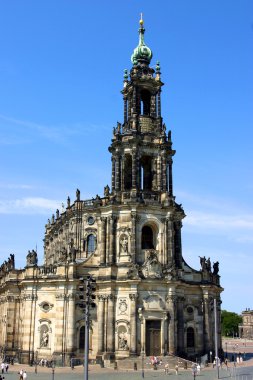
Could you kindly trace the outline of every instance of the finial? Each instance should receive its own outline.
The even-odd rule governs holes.
[[[128,79],[128,70],[126,69],[124,69],[124,81],[127,81]]]
[[[161,62],[157,61],[156,66],[156,73],[160,73],[160,63]]]
[[[133,53],[131,57],[131,60],[134,66],[141,62],[147,64],[149,64],[152,58],[152,52],[150,48],[145,44],[144,39],[144,35],[145,31],[143,18],[141,12],[141,18],[139,22],[140,26],[139,31],[139,43],[137,47],[135,48]]]
[[[143,26],[144,22],[143,18],[143,14],[141,12],[141,17],[139,23],[141,27]]]

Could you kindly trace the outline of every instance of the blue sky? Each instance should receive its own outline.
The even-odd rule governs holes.
[[[113,128],[123,117],[122,89],[123,71],[131,68],[130,57],[138,42],[139,13],[143,11],[146,31],[145,40],[153,52],[152,65],[160,61],[164,86],[162,96],[162,112],[167,128],[172,130],[173,147],[177,152],[174,158],[174,191],[177,202],[183,205],[186,215],[182,232],[183,255],[188,264],[196,269],[200,269],[199,256],[205,256],[220,262],[221,283],[224,288],[222,308],[239,313],[247,307],[252,307],[253,229],[252,123],[253,79],[253,2],[246,0],[174,0],[87,1],[83,0],[25,1],[12,0],[0,3],[0,169],[0,257],[2,262],[14,252],[17,267],[24,267],[27,250],[37,246],[41,265],[43,258],[43,236],[45,223],[68,196],[74,199],[76,187],[81,189],[81,199],[88,199],[97,194],[102,195],[104,186],[110,183],[110,156],[108,150]]]

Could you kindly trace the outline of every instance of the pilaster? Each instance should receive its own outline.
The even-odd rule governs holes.
[[[135,293],[131,293],[130,295],[129,293],[130,303],[130,354],[131,356],[135,356],[137,353],[137,341],[136,343],[137,328],[136,324],[137,320],[137,311],[136,307],[137,299],[137,294]]]

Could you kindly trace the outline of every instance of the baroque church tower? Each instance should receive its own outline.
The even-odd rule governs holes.
[[[0,297],[2,304],[0,320],[4,321],[4,315],[8,315],[8,324],[0,323],[0,343],[10,355],[16,355],[21,362],[28,362],[36,358],[54,358],[67,365],[71,357],[82,357],[84,348],[84,325],[83,312],[78,303],[79,294],[78,287],[80,277],[91,274],[97,281],[96,302],[97,306],[91,313],[90,338],[90,356],[108,363],[114,360],[143,355],[179,355],[190,358],[206,354],[215,347],[213,300],[217,301],[218,345],[221,349],[220,320],[220,295],[221,291],[218,262],[211,267],[210,259],[201,258],[201,270],[195,270],[188,266],[182,255],[181,235],[182,221],[185,215],[181,205],[177,204],[173,192],[172,159],[176,151],[172,149],[171,132],[166,132],[161,111],[161,93],[162,83],[159,61],[155,70],[150,67],[152,52],[144,41],[144,22],[140,19],[139,42],[132,55],[132,67],[129,74],[125,69],[123,90],[124,112],[123,120],[113,130],[113,135],[109,151],[111,155],[111,187],[105,185],[103,197],[97,196],[89,200],[81,200],[80,190],[76,191],[76,199],[72,205],[69,196],[66,209],[61,213],[57,210],[46,226],[45,239],[44,264],[39,266],[36,251],[28,251],[26,267],[22,270],[16,270],[14,265],[1,271]]]

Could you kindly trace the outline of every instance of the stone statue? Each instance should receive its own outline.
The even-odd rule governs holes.
[[[67,249],[64,247],[63,247],[60,252],[59,258],[60,262],[65,262],[67,259]]]
[[[59,209],[57,209],[56,212],[56,219],[60,218],[59,217]]]
[[[142,273],[145,278],[162,278],[163,276],[162,271],[162,267],[158,259],[157,254],[154,250],[150,250],[148,253],[147,258],[144,263],[142,267]]]
[[[134,264],[132,262],[128,272],[127,273],[127,277],[130,279],[140,279],[139,272],[140,269],[138,264]]]
[[[67,200],[67,208],[70,208],[70,197],[68,195]]]
[[[214,262],[213,265],[213,274],[216,275],[218,274],[219,270],[219,262],[217,261],[218,262]]]
[[[10,271],[15,268],[14,255],[15,254],[10,254],[10,258],[9,256],[7,263],[7,267],[8,271]]]
[[[202,271],[205,271],[206,269],[206,260],[205,256],[203,257],[198,256],[200,257],[200,263]]]
[[[211,272],[211,262],[209,257],[206,261],[206,268],[208,272]]]
[[[104,188],[104,196],[107,197],[108,197],[110,193],[110,189],[108,185],[107,184]]]
[[[39,343],[41,343],[41,347],[47,347],[48,345],[49,340],[49,336],[48,332],[44,331],[42,334],[41,338],[41,342]]]
[[[36,266],[38,262],[37,253],[35,250],[31,250],[33,251],[28,251],[28,253],[26,257],[26,260],[27,264],[26,262],[27,267]]]
[[[74,241],[75,240],[71,239],[69,249],[69,256],[70,262],[75,262],[76,258],[76,250],[74,246]]]
[[[10,254],[10,260],[12,267],[12,269],[15,269],[15,255],[14,254]]]
[[[128,253],[128,240],[126,236],[122,236],[124,237],[120,240],[120,252],[123,253]]]
[[[127,340],[124,333],[123,332],[119,334],[118,338],[119,340],[118,339],[119,344],[118,345],[120,350],[128,350],[129,348],[127,344]]]
[[[119,134],[121,129],[121,124],[122,123],[118,122],[117,123],[116,133]]]
[[[76,201],[80,201],[80,191],[78,188],[76,191]]]

